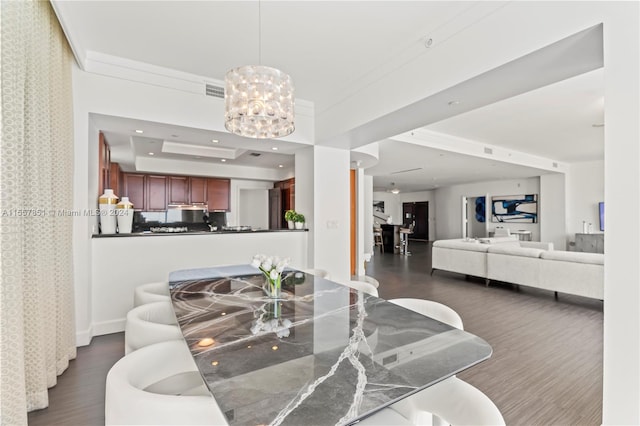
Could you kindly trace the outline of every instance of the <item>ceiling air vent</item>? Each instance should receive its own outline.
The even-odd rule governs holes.
[[[493,150],[491,148],[485,147],[484,149],[484,153],[487,154],[493,154]]]
[[[224,98],[224,88],[222,87],[209,84],[206,84],[206,94],[207,96],[211,96],[219,98]]]
[[[257,157],[261,156],[261,153],[253,152],[249,154],[252,156]]]

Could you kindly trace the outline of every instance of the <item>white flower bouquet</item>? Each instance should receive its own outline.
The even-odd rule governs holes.
[[[254,256],[251,264],[260,270],[267,279],[267,288],[265,290],[269,296],[275,298],[279,297],[281,289],[282,271],[283,273],[285,267],[289,264],[290,259],[286,258],[282,259],[278,257],[270,257],[262,254],[258,254]]]

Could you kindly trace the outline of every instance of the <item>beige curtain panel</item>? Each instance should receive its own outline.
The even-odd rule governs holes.
[[[27,411],[48,407],[48,388],[56,384],[57,376],[64,372],[76,354],[74,317],[72,247],[72,218],[51,214],[57,210],[73,208],[73,141],[71,67],[73,58],[66,40],[48,1],[2,1],[0,10],[0,71],[1,75],[0,166],[0,425],[18,425],[27,423]]]

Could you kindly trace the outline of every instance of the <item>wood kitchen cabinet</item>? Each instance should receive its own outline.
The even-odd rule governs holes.
[[[230,179],[207,178],[207,203],[209,211],[228,211],[230,204],[229,196],[230,192]]]
[[[291,178],[286,180],[274,183],[274,188],[279,188],[281,191],[280,212],[279,219],[281,228],[287,229],[288,225],[284,217],[284,213],[288,210],[295,210],[295,178]]]
[[[167,208],[167,176],[155,175],[146,175],[146,198],[145,211],[165,211]]]
[[[166,211],[168,204],[187,204],[200,203],[207,204],[209,211],[228,211],[230,204],[230,179],[181,176],[150,175],[137,173],[122,173],[121,196],[128,196],[137,211]]]
[[[187,204],[190,202],[189,183],[190,178],[186,176],[167,176],[168,190],[168,204]]]
[[[122,192],[122,196],[127,196],[134,207],[134,210],[139,211],[145,210],[146,206],[145,199],[145,192],[146,194],[145,186],[146,180],[144,174],[123,173],[122,180],[123,185]]]
[[[207,204],[207,179],[198,177],[189,177],[189,197],[190,203],[200,203]]]

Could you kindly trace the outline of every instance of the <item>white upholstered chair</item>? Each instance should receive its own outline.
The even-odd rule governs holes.
[[[330,280],[330,276],[329,274],[326,270],[322,269],[301,269],[301,271],[307,273],[307,274],[311,274],[318,277]]]
[[[372,284],[364,281],[351,280],[341,283],[354,289],[361,291],[370,295],[378,297],[378,292],[376,287]]]
[[[183,340],[175,340],[147,346],[120,359],[109,371],[106,381],[105,406],[105,425],[227,425],[227,420],[203,382],[187,346]]]
[[[151,283],[144,284],[135,288],[134,293],[134,307],[136,307],[144,304],[162,301],[170,302],[169,286],[168,282],[153,282]]]
[[[500,412],[491,399],[478,389],[468,383],[454,376],[446,379],[392,405],[391,408],[415,425],[431,424],[436,425],[452,425],[459,426],[466,425],[489,426],[506,424]],[[463,330],[463,323],[461,318],[452,308],[437,302],[421,299],[402,298],[388,300],[390,302],[430,317],[456,328]]]
[[[448,306],[438,302],[423,299],[407,298],[390,299],[389,302],[396,304],[410,310],[432,318],[456,328],[463,330],[463,323],[461,318],[457,312]]]
[[[173,308],[170,303],[165,301],[144,304],[132,309],[127,315],[125,329],[125,355],[126,355],[140,348],[152,344],[177,339],[183,340],[182,334],[177,322]]]
[[[413,426],[413,423],[391,408],[387,407],[364,419],[357,423],[358,426]]]

